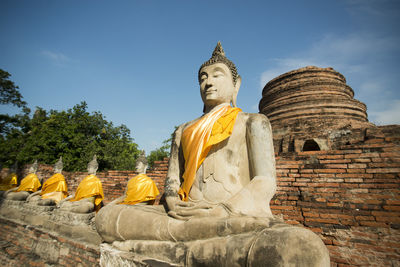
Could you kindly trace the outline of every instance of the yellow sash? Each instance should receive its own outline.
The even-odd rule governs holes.
[[[127,190],[126,197],[123,202],[118,204],[126,204],[133,205],[145,201],[153,200],[159,195],[159,191],[154,181],[145,174],[140,174],[130,179],[127,185]]]
[[[241,109],[239,108],[233,108],[227,105],[225,105],[206,114],[196,122],[186,128],[182,135],[181,141],[185,162],[185,171],[183,175],[184,180],[178,193],[183,201],[187,201],[189,193],[195,179],[196,173],[198,169],[208,154],[212,146],[228,138],[232,133],[236,118]]]
[[[80,183],[76,191],[75,196],[72,200],[71,198],[70,201],[78,201],[82,199],[91,197],[95,197],[95,208],[96,212],[100,207],[100,204],[104,198],[103,190],[101,181],[94,175],[87,175]]]
[[[17,183],[17,177],[16,173],[11,173],[3,179],[1,181],[0,187],[0,191],[6,191],[12,188],[16,187]]]
[[[64,176],[60,173],[56,173],[44,182],[41,193],[42,199],[46,199],[50,198],[59,201],[64,198],[68,196],[67,184],[66,183]]]
[[[41,185],[41,184],[36,174],[32,173],[30,174],[29,174],[22,180],[20,185],[16,191],[18,192],[23,191],[27,191],[36,192],[39,188]]]

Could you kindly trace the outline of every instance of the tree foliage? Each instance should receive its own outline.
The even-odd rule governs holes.
[[[128,169],[134,169],[135,161],[139,154],[137,146],[132,140],[129,129],[124,125],[114,127],[112,122],[106,121],[100,112],[88,113],[86,102],[83,102],[66,111],[61,111],[51,110],[48,112],[38,107],[33,115],[32,119],[22,117],[20,129],[14,129],[0,145],[1,161],[9,165],[14,159],[22,163],[26,163],[31,162],[36,159],[40,162],[49,163],[53,163],[61,156],[63,156],[64,165],[64,169],[70,171],[82,171],[86,169],[88,163],[96,153],[100,170],[109,169],[119,170]]]
[[[31,111],[26,107],[26,102],[22,100],[22,96],[18,89],[20,88],[15,85],[14,81],[9,80],[10,74],[6,71],[0,69],[0,104],[5,105],[10,104],[18,107],[22,109],[24,115],[18,115],[0,114],[0,135],[3,135],[10,131],[14,127],[19,127],[19,122],[20,118]]]
[[[0,104],[11,104],[21,108],[26,106],[26,102],[22,100],[22,96],[18,90],[20,88],[14,84],[14,82],[8,79],[11,75],[6,71],[0,69]]]

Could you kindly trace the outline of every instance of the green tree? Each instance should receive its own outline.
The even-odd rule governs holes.
[[[8,78],[12,75],[6,71],[0,69],[0,104],[5,105],[10,104],[19,108],[22,108],[23,114],[15,115],[4,114],[0,114],[0,135],[4,135],[9,132],[15,127],[19,127],[21,117],[23,117],[31,111],[26,107],[26,102],[22,100],[22,96],[19,91],[19,87],[15,85],[15,83]]]
[[[129,129],[124,125],[114,127],[112,122],[107,122],[100,112],[89,113],[85,101],[66,111],[61,111],[51,110],[48,112],[38,107],[33,115],[32,119],[21,118],[21,125],[19,130],[14,130],[7,134],[6,141],[0,145],[0,161],[8,163],[8,159],[3,156],[8,154],[8,158],[15,158],[18,162],[25,163],[31,162],[35,159],[48,164],[55,162],[61,156],[63,156],[64,165],[64,169],[70,171],[82,171],[86,170],[87,164],[96,153],[99,164],[99,170],[110,169],[121,170],[134,169],[135,161],[139,154],[137,146],[131,138]]]

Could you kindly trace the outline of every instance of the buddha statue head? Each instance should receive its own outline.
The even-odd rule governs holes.
[[[90,175],[96,175],[96,174],[98,167],[97,157],[98,156],[94,155],[92,160],[89,162],[87,168],[89,176]]]
[[[147,166],[148,168],[148,163],[145,155],[145,151],[143,150],[142,150],[140,155],[136,161],[135,169],[138,174],[145,174],[146,172]]]
[[[61,173],[63,169],[63,165],[62,156],[60,156],[59,160],[56,162],[53,168],[54,169],[54,173]]]
[[[236,102],[237,96],[241,83],[241,77],[238,75],[236,67],[232,61],[227,58],[220,42],[218,42],[210,59],[202,64],[199,70],[198,75],[201,96],[204,103],[204,110],[205,112],[213,107],[223,103],[232,104],[233,107],[236,107]]]
[[[37,172],[38,164],[36,159],[34,162],[30,167],[28,172],[31,173],[35,174]]]

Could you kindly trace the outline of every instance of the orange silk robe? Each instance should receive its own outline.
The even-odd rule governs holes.
[[[95,176],[97,175],[87,175],[80,183],[76,191],[75,196],[74,198],[69,200],[70,201],[78,201],[84,199],[84,198],[95,197],[95,203],[94,201],[96,211],[99,210],[100,206],[101,203],[104,198],[104,195],[101,181]]]
[[[67,184],[66,183],[64,176],[60,173],[56,173],[48,179],[45,182],[42,187],[42,191],[40,195],[42,196],[42,199],[53,199],[58,202],[68,196]]]
[[[153,200],[159,195],[159,191],[154,181],[149,177],[145,174],[139,174],[128,181],[127,187],[126,198],[120,204],[126,204],[133,205],[142,202],[146,201]]]
[[[36,192],[39,188],[41,185],[41,184],[36,174],[32,173],[30,174],[29,174],[22,180],[20,185],[16,191],[17,192],[23,191],[27,191]]]
[[[17,186],[17,177],[16,173],[10,173],[10,174],[5,177],[5,178],[1,180],[0,187],[0,191],[6,191]]]
[[[224,105],[206,114],[183,131],[181,141],[185,162],[185,171],[183,175],[184,180],[178,193],[183,201],[187,201],[189,193],[195,179],[197,171],[208,154],[212,146],[228,138],[232,133],[235,122],[238,114],[241,110],[240,108],[233,108],[227,105]]]

